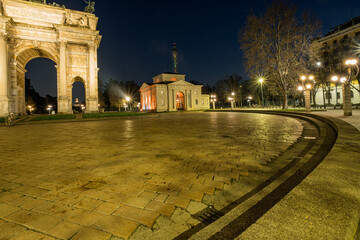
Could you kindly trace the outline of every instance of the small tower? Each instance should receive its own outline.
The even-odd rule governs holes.
[[[177,54],[178,52],[177,47],[175,42],[173,45],[172,51],[173,61],[174,73],[177,73],[177,69],[178,71],[177,67],[178,63],[177,62]]]

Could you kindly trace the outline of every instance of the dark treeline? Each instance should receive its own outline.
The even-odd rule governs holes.
[[[31,80],[29,79],[25,79],[25,102],[26,106],[30,106],[32,106],[34,110],[33,113],[41,114],[49,112],[47,110],[47,106],[51,105],[53,110],[57,111],[57,97],[52,97],[54,96],[47,95],[44,97],[40,96],[40,95],[34,88],[31,84]],[[27,108],[28,114],[29,112],[28,107]]]

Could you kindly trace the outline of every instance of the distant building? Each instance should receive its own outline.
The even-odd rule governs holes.
[[[202,94],[202,85],[196,85],[185,81],[185,74],[181,74],[177,73],[178,68],[177,57],[177,48],[175,43],[172,52],[174,72],[162,73],[154,77],[152,83],[144,83],[140,89],[140,93],[141,109],[144,111],[151,111],[162,112],[171,111],[210,109],[209,96]]]
[[[140,89],[141,110],[150,111],[163,112],[167,111],[190,110],[210,109],[209,99],[209,95],[202,94],[202,85],[195,85],[185,81],[185,75],[177,73],[163,73],[154,77],[152,83],[144,83]]]
[[[324,62],[324,66],[331,66],[330,74],[347,72],[344,66],[345,59],[359,57],[360,49],[360,17],[356,17],[347,22],[344,23],[330,29],[329,33],[319,40],[322,47],[322,57]],[[325,101],[326,104],[336,105],[343,103],[343,98],[342,87],[340,83],[336,84],[331,82],[330,92],[323,92],[323,89],[320,87],[316,95],[316,103],[321,104]],[[360,94],[358,90],[359,88],[359,81],[355,79],[352,83],[351,95],[353,104],[360,104]],[[359,79],[360,76],[356,77]]]

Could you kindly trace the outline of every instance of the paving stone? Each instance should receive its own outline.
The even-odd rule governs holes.
[[[54,236],[58,238],[65,239],[69,239],[73,236],[82,228],[80,225],[69,222],[63,221],[61,221],[56,225],[45,232],[49,235]]]
[[[150,201],[151,200],[139,197],[130,197],[124,201],[123,204],[130,206],[141,208],[145,208],[145,207]]]
[[[154,200],[161,202],[165,202],[169,195],[167,194],[158,194],[156,198]]]
[[[118,237],[121,237],[126,239],[130,237],[130,236],[136,229],[139,225],[137,222],[130,220],[117,216],[105,216],[102,218],[92,226],[98,229],[112,234]]]
[[[75,236],[70,239],[72,240],[108,240],[111,236],[111,234],[95,229],[91,228],[83,228],[85,229],[81,229]]]
[[[20,208],[15,206],[10,205],[8,204],[0,203],[0,217],[2,218],[15,212],[20,210]]]
[[[186,210],[191,214],[195,214],[204,209],[208,207],[208,206],[202,203],[193,201],[190,201],[190,202]]]
[[[206,180],[202,183],[206,186],[210,186],[215,187],[215,188],[220,190],[223,189],[224,185],[224,182],[208,180]]]
[[[20,199],[17,199],[22,202],[24,202],[19,206],[22,208],[26,210],[31,210],[36,206],[48,203],[48,201],[36,198],[26,196]],[[15,202],[17,202],[16,200]]]
[[[181,188],[177,186],[160,186],[157,188],[157,192],[159,193],[174,194],[176,195],[177,194],[181,191]]]
[[[87,210],[79,209],[75,209],[71,211],[66,215],[65,215],[63,219],[70,222],[82,225],[83,226],[90,226],[96,222],[99,221],[97,220],[103,216],[103,215],[93,212]]]
[[[152,200],[159,195],[153,192],[145,191],[143,192],[138,196],[144,199]]]
[[[31,210],[36,212],[45,213],[43,214],[53,215],[62,211],[67,208],[66,205],[65,205],[58,203],[49,201],[39,204],[35,205]]]
[[[207,186],[205,182],[204,185],[196,184],[192,185],[191,190],[194,190],[202,192],[208,194],[212,195],[213,193],[214,195],[215,187],[211,186]]]
[[[88,210],[92,210],[94,209],[103,203],[102,201],[97,200],[90,198],[85,198],[83,199],[74,205],[72,206],[79,208],[85,209]]]
[[[65,204],[71,205],[75,204],[85,198],[82,196],[77,195],[69,193],[61,193],[59,197],[55,199],[55,201],[60,203]]]
[[[174,205],[185,209],[188,205],[190,201],[190,199],[185,197],[171,195],[166,199],[165,203],[173,204]]]
[[[204,192],[199,191],[191,189],[182,189],[179,195],[180,196],[181,196],[192,199],[193,200],[201,202],[202,199],[204,195]]]
[[[11,240],[45,240],[55,240],[55,238],[30,230],[26,231],[23,231],[18,234],[10,239]]]
[[[108,202],[104,202],[98,206],[95,210],[95,211],[105,215],[111,215],[115,210],[119,208],[120,205],[118,204]]]
[[[170,204],[168,204],[161,202],[155,201],[151,201],[146,207],[147,210],[149,210],[160,213],[162,215],[170,217],[174,211],[175,210],[175,206]]]
[[[22,232],[22,231],[26,231],[26,228],[14,223],[5,222],[1,220],[0,221],[0,239],[7,240],[5,239],[9,239],[14,236]]]
[[[46,190],[30,186],[23,186],[16,188],[11,191],[19,193],[29,196],[34,197],[38,197],[48,192],[48,190]]]
[[[3,218],[8,221],[16,223],[21,224],[30,228],[33,229],[44,232],[45,231],[56,225],[60,220],[60,219],[47,215],[29,211],[25,210],[21,210]]]
[[[0,192],[0,202],[10,203],[14,200],[23,196],[22,194],[10,192]]]
[[[159,214],[152,211],[137,208],[128,206],[123,206],[116,210],[113,214],[113,215],[120,216],[133,220],[142,224],[146,226],[151,227],[157,218],[158,218]]]
[[[61,185],[49,182],[47,182],[39,181],[41,182],[37,185],[35,186],[38,188],[52,191],[53,190],[57,191],[61,190],[64,186],[61,186]]]

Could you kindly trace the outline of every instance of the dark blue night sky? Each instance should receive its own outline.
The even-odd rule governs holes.
[[[177,43],[179,51],[179,71],[188,75],[186,79],[212,84],[221,79],[227,74],[237,73],[246,79],[247,75],[244,71],[238,37],[239,31],[245,22],[247,16],[251,9],[257,14],[262,13],[271,1],[232,1],[224,0],[220,1],[190,0],[173,1],[157,0],[130,0],[126,1],[116,0],[97,0],[95,7],[99,22],[98,28],[103,38],[101,45],[98,51],[100,72],[99,76],[104,82],[111,78],[121,81],[128,81],[132,80],[140,84],[151,81],[152,77],[162,72],[171,71],[171,49],[173,41]],[[323,25],[323,34],[327,32],[329,28],[342,23],[353,17],[360,15],[360,3],[356,1],[320,0],[310,1],[306,0],[292,2],[299,7],[299,11],[308,10],[320,19]],[[28,71],[27,77],[31,79],[36,90],[42,95],[48,94],[56,96],[56,73],[51,60],[34,59],[27,66]],[[86,4],[81,0],[57,0],[56,2],[71,9],[83,10]]]

